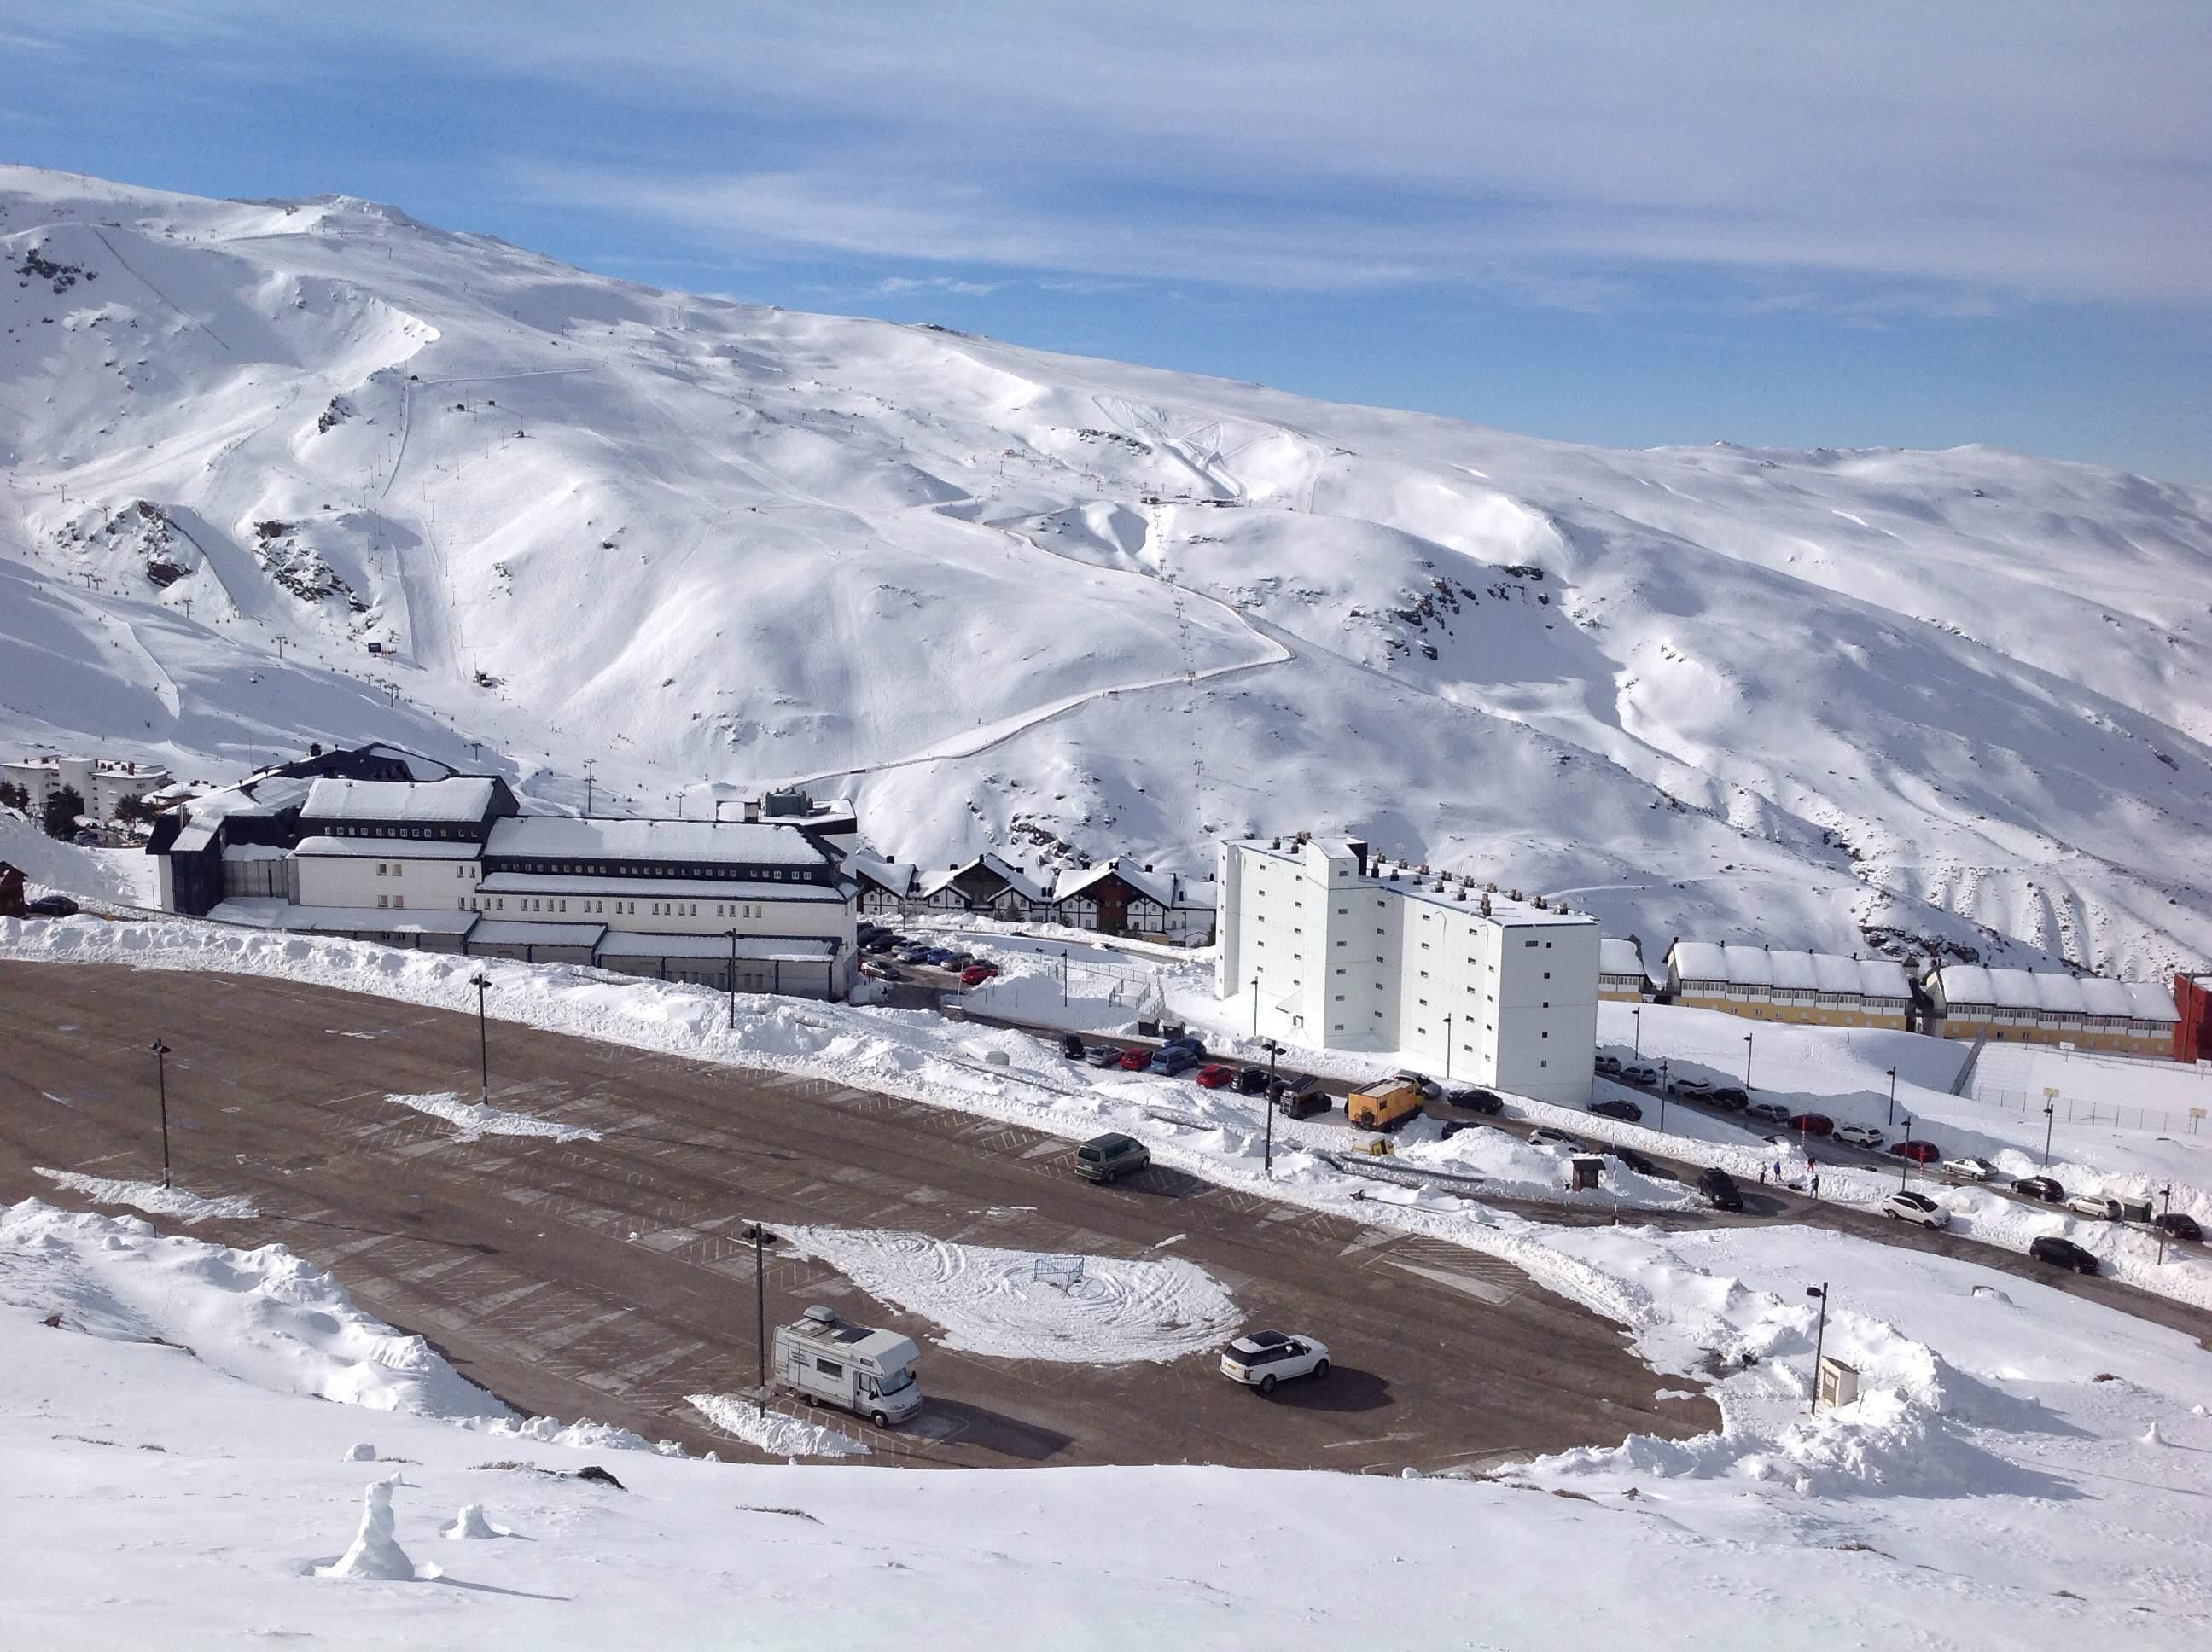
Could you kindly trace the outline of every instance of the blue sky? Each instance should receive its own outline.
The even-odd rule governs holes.
[[[241,0],[0,5],[0,157],[212,196],[352,194],[393,202],[427,222],[495,234],[602,272],[788,306],[940,322],[1030,344],[1255,380],[1335,398],[1420,408],[1538,434],[1613,444],[1946,445],[1978,440],[2212,482],[2212,3],[1858,0],[1841,7],[1645,1],[1427,4],[887,4],[443,3],[320,9]]]

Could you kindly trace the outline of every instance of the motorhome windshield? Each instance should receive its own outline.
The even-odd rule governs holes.
[[[915,1379],[911,1367],[903,1367],[896,1371],[884,1374],[880,1379],[880,1392],[886,1395],[900,1392],[915,1382]]]

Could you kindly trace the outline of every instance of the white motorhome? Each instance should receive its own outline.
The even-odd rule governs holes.
[[[810,1400],[824,1400],[866,1418],[878,1427],[888,1427],[910,1418],[920,1408],[923,1396],[913,1371],[921,1351],[913,1339],[893,1332],[872,1329],[848,1322],[830,1308],[814,1305],[792,1324],[777,1328],[775,1341],[775,1377]]]

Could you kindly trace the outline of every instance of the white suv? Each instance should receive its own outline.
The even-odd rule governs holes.
[[[2075,1196],[2067,1201],[2069,1208],[2078,1214],[2100,1220],[2119,1221],[2123,1214],[2119,1201],[2106,1196],[2082,1194]]]
[[[1886,1217],[1916,1224],[1928,1228],[1939,1230],[1948,1226],[1948,1212],[1926,1195],[1911,1190],[1889,1193],[1881,1202],[1881,1210]]]
[[[1310,1337],[1291,1336],[1276,1331],[1261,1331],[1237,1338],[1222,1352],[1220,1370],[1224,1376],[1268,1394],[1279,1382],[1302,1376],[1325,1377],[1330,1367],[1327,1345]]]
[[[1879,1128],[1869,1126],[1843,1125],[1836,1127],[1833,1133],[1834,1139],[1844,1144],[1877,1151],[1884,1145],[1883,1132]]]

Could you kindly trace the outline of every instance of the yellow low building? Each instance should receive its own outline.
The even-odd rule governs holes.
[[[1911,987],[1903,967],[1891,960],[1772,949],[1765,946],[1676,941],[1668,953],[1668,988],[1674,1003],[1764,1021],[1909,1030],[1913,1003]]]
[[[1929,969],[1922,984],[1932,1006],[1933,1030],[1948,1038],[2033,1042],[2127,1054],[2172,1057],[2179,1013],[2171,988],[2157,983],[2121,981],[2055,972],[1948,965]]]
[[[1655,986],[1644,963],[1640,941],[1633,938],[1625,939],[1605,938],[1601,940],[1599,994],[1601,1000],[1640,1002],[1650,999]]]

